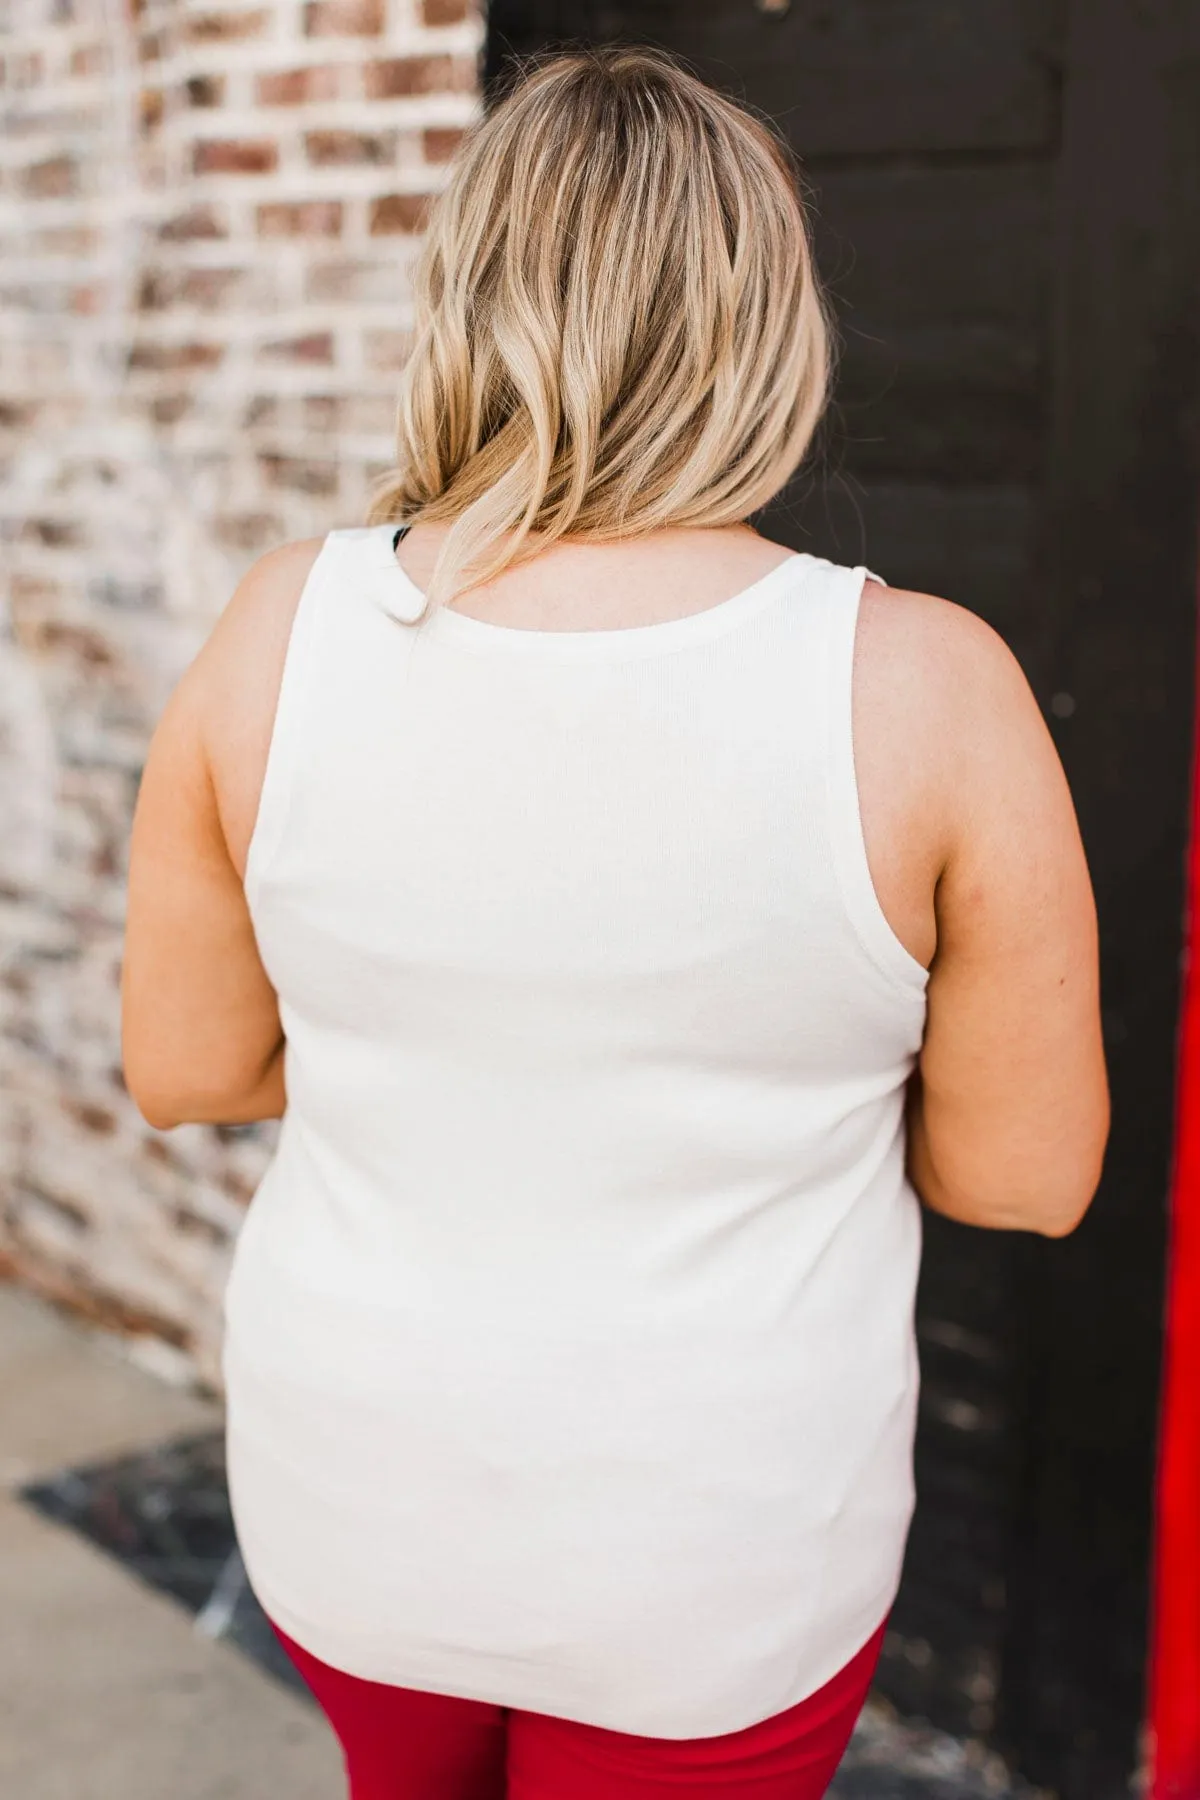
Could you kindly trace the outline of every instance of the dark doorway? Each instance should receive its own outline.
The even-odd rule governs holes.
[[[736,0],[491,0],[486,71],[493,92],[511,57],[575,41],[654,41],[684,55],[701,74],[773,115],[800,151],[812,187],[819,261],[842,320],[843,357],[838,399],[815,467],[759,521],[769,535],[970,605],[997,627],[1019,654],[1055,732],[1074,790],[1099,896],[1115,1123],[1104,1186],[1085,1225],[1062,1243],[966,1230],[930,1217],[919,1315],[925,1389],[918,1457],[920,1505],[880,1685],[903,1709],[1000,1744],[1026,1776],[1069,1800],[1125,1797],[1140,1755],[1193,682],[1200,449],[1200,5],[1182,0],[795,0],[781,10]]]

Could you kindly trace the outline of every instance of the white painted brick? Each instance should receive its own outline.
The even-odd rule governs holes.
[[[305,36],[303,0],[208,6],[197,0],[145,0],[134,26],[116,3],[80,0],[67,20],[52,0],[0,1],[4,48],[0,129],[0,1268],[75,1304],[149,1353],[218,1381],[219,1298],[239,1220],[268,1159],[274,1128],[221,1132],[195,1126],[160,1135],[141,1122],[120,1081],[117,999],[127,826],[146,740],[167,696],[247,564],[272,544],[360,520],[370,473],[388,463],[395,412],[384,372],[397,366],[410,316],[407,273],[418,245],[408,237],[369,235],[369,203],[386,194],[436,192],[446,165],[425,160],[422,130],[469,125],[479,100],[463,89],[368,99],[362,73],[370,64],[413,56],[448,56],[469,73],[482,41],[480,18],[429,28],[418,0],[386,0],[379,36]],[[207,141],[266,142],[276,153],[261,173],[194,173],[195,145]],[[313,204],[339,210],[336,234],[260,235],[258,208]],[[258,79],[318,68],[336,70],[333,95],[260,105]],[[309,133],[373,134],[385,143],[383,161],[312,163]],[[316,495],[271,479],[261,456],[334,464],[331,491]],[[199,18],[267,13],[262,35],[196,38]],[[328,332],[331,362],[267,353],[267,346]],[[168,364],[197,344],[220,354],[213,366]],[[193,105],[186,84],[199,78],[216,104]]]

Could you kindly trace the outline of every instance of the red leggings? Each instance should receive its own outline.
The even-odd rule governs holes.
[[[691,1740],[657,1740],[539,1714],[369,1682],[331,1668],[297,1646],[276,1625],[275,1630],[327,1716],[342,1745],[349,1779],[349,1800],[676,1800],[681,1790],[693,1789],[709,1800],[819,1800],[834,1775],[864,1701],[881,1648],[883,1627],[841,1672],[820,1690],[781,1714],[731,1734]]]

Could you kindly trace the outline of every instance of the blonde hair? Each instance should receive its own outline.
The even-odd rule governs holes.
[[[784,143],[752,113],[702,83],[665,53],[641,48],[594,48],[528,62],[515,88],[469,131],[446,189],[435,203],[416,275],[416,340],[401,377],[396,468],[384,478],[369,513],[371,523],[450,522],[427,594],[431,606],[570,535],[599,542],[636,536],[666,525],[714,526],[741,521],[780,490],[802,460],[823,409],[828,381],[829,331],[812,261],[797,172]]]

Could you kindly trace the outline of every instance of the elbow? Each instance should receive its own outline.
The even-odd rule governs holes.
[[[1066,1238],[1074,1232],[1086,1214],[1093,1195],[1066,1194],[1039,1189],[1018,1196],[1010,1192],[991,1194],[977,1190],[960,1193],[926,1184],[917,1190],[928,1209],[960,1223],[997,1231],[1021,1231],[1052,1239]]]
[[[1030,1228],[1046,1238],[1059,1239],[1068,1237],[1077,1229],[1089,1210],[1099,1185],[1102,1169],[1102,1155],[1084,1175],[1082,1180],[1071,1184],[1066,1190],[1046,1198],[1044,1212]]]
[[[1089,1210],[1101,1182],[1110,1126],[1110,1113],[1106,1093],[1101,1116],[1096,1122],[1090,1143],[1078,1154],[1066,1179],[1061,1183],[1053,1196],[1049,1196],[1045,1214],[1033,1227],[1041,1236],[1057,1239],[1068,1237],[1077,1229]]]
[[[140,1068],[137,1061],[126,1053],[121,1070],[125,1088],[142,1119],[156,1131],[169,1131],[185,1121],[178,1104],[179,1096],[174,1094],[150,1072]]]
[[[280,1118],[285,1108],[284,1040],[281,1034],[267,1045],[232,1046],[227,1043],[214,1048],[192,1041],[181,1047],[177,1038],[133,1027],[127,1015],[122,1032],[123,1073],[126,1090],[145,1122],[156,1131],[169,1131],[185,1124],[239,1125]]]
[[[1063,1239],[1073,1234],[1089,1210],[1094,1189],[1081,1199],[1076,1198],[1065,1201],[1060,1200],[1032,1225],[1025,1228],[1034,1230],[1037,1234],[1050,1239]]]
[[[1012,1132],[998,1142],[947,1145],[931,1139],[926,1118],[919,1111],[911,1122],[908,1173],[921,1199],[932,1210],[959,1222],[989,1229],[1026,1232],[1052,1239],[1066,1238],[1076,1230],[1088,1212],[1100,1182],[1108,1140],[1109,1116],[1106,1096],[1087,1119],[1073,1121],[1073,1128],[1045,1132],[1036,1137],[1027,1131]]]
[[[156,1131],[169,1131],[185,1123],[194,1122],[194,1116],[188,1108],[185,1095],[140,1074],[127,1063],[124,1070],[125,1086],[138,1112],[146,1123]]]
[[[153,1101],[142,1101],[135,1098],[135,1104],[143,1120],[155,1131],[164,1132],[171,1130],[188,1121],[182,1112],[161,1105]]]
[[[131,1096],[142,1118],[156,1131],[168,1131],[186,1124],[240,1125],[281,1117],[283,1108],[270,1096],[240,1091],[170,1093],[135,1089],[130,1085]]]
[[[180,1105],[182,1098],[178,1081],[170,1079],[169,1068],[170,1059],[163,1055],[162,1048],[143,1029],[133,1029],[127,1005],[123,1009],[121,1025],[121,1074],[125,1089],[142,1119],[155,1131],[168,1131],[185,1122],[185,1114]]]
[[[1069,1237],[1085,1218],[1099,1184],[1102,1158],[1093,1159],[1086,1159],[1066,1176],[1054,1179],[1045,1170],[1031,1171],[1024,1179],[1012,1178],[1002,1186],[976,1181],[948,1181],[936,1175],[928,1166],[922,1171],[923,1179],[914,1183],[923,1201],[930,1209],[956,1221],[988,1229],[1027,1232],[1053,1240]]]
[[[155,1131],[169,1131],[185,1124],[239,1125],[281,1118],[285,1104],[281,1056],[276,1055],[264,1069],[247,1078],[173,1083],[163,1080],[160,1071],[146,1072],[127,1062],[124,1073],[126,1087],[141,1117]]]

